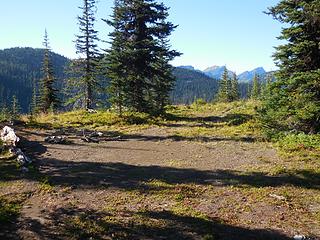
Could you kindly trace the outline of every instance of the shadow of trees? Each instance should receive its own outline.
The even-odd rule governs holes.
[[[173,141],[188,141],[209,142],[230,141],[252,142],[255,142],[257,138],[253,137],[224,137],[220,137],[212,136],[214,137],[208,136],[182,136],[178,135],[158,136],[151,136],[139,134],[122,134],[120,139],[117,140],[124,141],[128,140],[147,141],[154,141],[154,142],[170,140]]]
[[[115,212],[99,211],[91,209],[80,209],[76,207],[61,207],[52,212],[48,213],[48,218],[52,220],[52,224],[43,224],[35,219],[25,219],[25,225],[30,226],[33,232],[37,234],[40,239],[108,239],[129,240],[152,239],[193,240],[200,239],[209,240],[213,239],[226,240],[287,240],[291,239],[276,231],[267,229],[250,229],[242,227],[237,227],[226,224],[218,219],[197,217],[195,216],[186,216],[169,211],[152,211],[148,210],[140,212],[127,211],[126,217],[122,217]]]
[[[82,188],[87,188],[114,187],[127,189],[147,187],[143,183],[153,179],[165,182],[171,184],[187,184],[192,183],[201,185],[234,186],[272,187],[289,185],[311,189],[320,189],[320,176],[319,172],[310,170],[297,170],[273,176],[265,172],[244,172],[233,170],[215,170],[207,171],[188,168],[179,168],[159,166],[137,166],[119,162],[117,163],[105,161],[99,162],[93,162],[83,159],[71,161],[66,161],[50,158],[38,157],[47,151],[47,147],[36,141],[28,141],[22,138],[21,145],[29,156],[35,159],[42,159],[34,164],[37,166],[41,165],[41,174],[21,174],[18,169],[15,162],[11,160],[2,160],[0,166],[1,180],[6,181],[21,179],[26,178],[37,180],[40,175],[46,175],[54,185],[71,186]],[[121,138],[127,140],[131,139],[149,141],[156,141],[167,138],[149,136],[133,135],[126,135]]]
[[[320,189],[320,177],[319,173],[305,170],[301,171],[296,171],[291,173],[272,176],[264,172],[244,172],[233,170],[223,170],[205,171],[194,169],[177,168],[158,166],[139,166],[122,163],[103,162],[103,163],[80,161],[82,162],[56,160],[56,159],[45,158],[41,160],[41,173],[49,178],[51,184],[58,186],[71,186],[75,188],[91,188],[95,189],[113,187],[123,189],[141,189],[145,191],[150,189],[145,183],[151,180],[158,180],[170,184],[191,184],[221,186],[236,186],[240,187],[244,186],[261,187],[273,187],[290,185],[310,189]],[[153,191],[156,190],[153,185]],[[162,190],[160,186],[158,190]]]
[[[229,125],[235,126],[240,125],[254,118],[252,117],[254,116],[247,114],[243,114],[237,113],[239,114],[228,114],[224,116],[206,116],[202,117],[196,116],[184,116],[167,113],[165,116],[165,119],[170,121],[183,122],[187,122],[210,123],[225,123]]]
[[[50,224],[44,224],[36,219],[24,219],[23,223],[31,227],[33,232],[37,233],[41,239],[154,239],[226,239],[230,240],[235,239],[239,240],[246,239],[261,239],[265,240],[272,239],[291,239],[278,232],[266,229],[251,229],[232,226],[224,223],[217,219],[178,214],[170,211],[154,211],[148,210],[141,212],[128,212],[130,220],[119,219],[115,221],[107,221],[105,220],[114,217],[113,213],[88,209],[81,209],[74,207],[62,207],[53,212],[48,213],[48,218],[54,222]],[[43,157],[35,163],[41,166],[41,175],[48,177],[50,184],[57,186],[68,187],[79,189],[94,189],[117,188],[126,190],[161,191],[167,186],[151,186],[145,183],[151,180],[158,180],[170,184],[190,184],[222,186],[232,186],[273,187],[289,185],[312,189],[320,189],[320,175],[316,172],[304,170],[275,176],[271,176],[264,172],[244,172],[232,170],[218,170],[206,171],[190,168],[186,169],[170,167],[154,166],[137,166],[124,163],[100,162],[92,162],[83,160],[67,161]],[[47,150],[42,143],[23,140],[22,147],[26,147],[31,154],[36,158]],[[1,180],[7,181],[27,178],[38,180],[31,174],[13,174],[6,176],[1,173],[13,171],[5,164],[0,164]],[[123,136],[123,140],[140,139],[151,141],[158,141],[160,137],[153,138],[148,136]],[[152,225],[152,222],[161,222],[161,224]],[[76,217],[78,222],[71,221]],[[20,237],[14,235],[14,239]]]

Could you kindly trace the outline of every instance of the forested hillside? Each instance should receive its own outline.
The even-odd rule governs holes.
[[[27,112],[32,98],[32,94],[34,85],[38,88],[40,78],[42,77],[41,71],[44,54],[44,49],[22,48],[11,48],[11,49],[0,50],[0,98],[2,107],[10,105],[13,95],[16,95],[23,112]],[[69,61],[68,59],[58,54],[52,53],[51,58],[55,76],[57,79],[57,87],[61,89],[62,81],[65,77],[65,67]]]
[[[183,68],[175,68],[173,73],[176,78],[176,82],[175,87],[171,94],[171,98],[173,103],[180,104],[184,103],[185,104],[189,104],[193,102],[196,98],[201,98],[209,102],[213,99],[218,90],[218,80],[211,78],[200,72]]]
[[[11,103],[13,95],[17,96],[22,112],[28,112],[32,97],[34,84],[36,84],[36,90],[39,86],[39,81],[42,76],[42,68],[44,53],[44,49],[22,48],[11,48],[11,49],[0,50],[0,94],[1,106],[9,106]],[[173,104],[190,104],[196,99],[201,98],[208,102],[213,100],[218,90],[219,84],[219,80],[213,79],[198,71],[184,68],[176,67],[178,68],[174,68],[173,74],[176,78],[175,86],[169,97]],[[66,68],[71,60],[58,54],[52,52],[52,63],[55,76],[57,79],[56,83],[60,96],[62,95],[62,87],[65,81],[66,75]],[[239,86],[241,98],[247,98],[248,83],[240,83]]]

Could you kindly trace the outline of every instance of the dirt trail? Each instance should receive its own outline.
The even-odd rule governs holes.
[[[161,216],[177,223],[177,228],[171,233],[171,227],[163,233],[159,230],[152,235],[153,228],[150,236],[141,234],[140,227],[136,227],[129,231],[126,224],[131,215],[121,215],[124,207],[130,212],[139,211],[146,209],[163,213],[167,213],[176,206],[170,196],[158,200],[154,198],[155,191],[160,194],[162,190],[174,186],[183,186],[189,189],[188,202],[182,204],[189,204],[192,209],[203,211],[212,218],[219,216],[221,208],[229,201],[240,202],[244,200],[242,196],[231,188],[245,184],[249,184],[249,180],[244,176],[248,169],[261,166],[265,161],[272,162],[279,161],[276,151],[267,144],[259,142],[243,141],[234,141],[227,139],[215,139],[204,142],[188,141],[172,138],[168,129],[153,127],[132,135],[125,135],[118,139],[95,143],[83,143],[78,135],[68,134],[71,143],[66,145],[52,145],[44,142],[44,137],[52,132],[24,130],[18,133],[26,139],[22,145],[27,154],[33,155],[41,174],[49,181],[36,185],[29,179],[27,184],[34,192],[24,204],[18,226],[17,238],[28,239],[86,239],[90,234],[85,237],[71,237],[67,217],[82,215],[90,215],[92,219],[100,219],[103,214],[103,209],[110,208],[111,202],[124,201],[122,205],[117,205],[117,212],[120,216],[128,235],[118,236],[115,232],[104,235],[97,235],[99,239],[203,239],[202,230],[194,230],[200,226],[187,228],[186,219],[179,220],[175,217]],[[254,211],[256,215],[243,215],[243,219],[256,221],[252,230],[246,227],[235,227],[212,222],[220,233],[218,239],[290,239],[276,231],[292,235],[294,230],[289,226],[283,227],[275,227],[272,231],[266,230],[254,230],[270,228],[273,216],[289,210],[276,208],[268,205],[263,208],[260,203],[259,211]],[[273,213],[264,221],[258,221],[264,214],[264,209]],[[251,180],[250,184],[259,187],[260,178]],[[158,185],[150,187],[148,183],[154,181],[161,181]],[[139,191],[139,196],[132,197],[132,192]],[[112,225],[111,230],[120,228]],[[212,189],[221,186],[232,187]],[[238,238],[239,233],[243,233],[243,237]],[[236,222],[243,221],[239,218]]]

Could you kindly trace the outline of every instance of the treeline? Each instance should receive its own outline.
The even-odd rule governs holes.
[[[39,95],[40,81],[43,77],[43,71],[42,71],[45,53],[45,49],[21,48],[12,48],[0,51],[0,101],[2,110],[8,110],[12,108],[13,97],[16,97],[21,113],[29,113],[34,103],[34,94]],[[170,93],[170,103],[175,104],[190,104],[198,99],[202,99],[207,102],[211,102],[215,100],[219,87],[219,80],[211,78],[200,72],[178,67],[173,69],[172,73],[175,78],[173,89]],[[60,106],[59,110],[68,110],[82,106],[79,101],[72,99],[70,100],[70,96],[76,96],[76,93],[72,94],[67,88],[68,82],[70,78],[70,73],[68,70],[71,60],[51,51],[50,55],[53,68],[53,73],[56,79],[55,84],[60,102]],[[252,83],[240,82],[239,87],[240,99],[247,99],[251,94]],[[110,107],[107,93],[102,91],[96,97],[98,108],[106,108]],[[103,81],[105,90],[108,85],[108,80]],[[265,79],[261,79],[262,85]],[[7,67],[9,65],[12,67]]]
[[[183,68],[175,68],[173,73],[176,78],[175,87],[170,96],[172,103],[177,104],[189,104],[193,103],[197,99],[202,99],[207,102],[211,102],[214,99],[219,87],[219,81],[215,79],[211,78],[204,74],[196,71]]]
[[[58,93],[59,77],[55,72],[56,65],[53,61],[47,31],[44,37],[44,53],[42,57],[42,66],[33,66],[41,71],[41,77],[37,72],[10,68],[10,63],[2,68],[12,72],[2,74],[1,79],[8,79],[9,75],[13,76],[10,82],[14,86],[3,86],[2,89],[18,89],[16,84],[19,77],[24,77],[28,83],[24,82],[28,89],[23,94],[19,91],[2,93],[1,99],[8,99],[9,95],[16,95],[20,97],[27,97],[26,102],[31,102],[31,113],[54,111],[62,107],[61,102],[66,109],[73,107],[88,109],[99,107],[100,102],[104,105],[111,104],[112,108],[120,113],[125,110],[144,112],[156,115],[163,113],[165,107],[169,102],[169,96],[174,86],[173,67],[168,63],[181,53],[170,49],[168,38],[172,32],[177,26],[166,20],[168,16],[168,9],[164,4],[151,0],[115,0],[111,18],[102,20],[108,25],[113,26],[113,31],[109,34],[111,47],[101,52],[98,42],[109,40],[99,38],[98,32],[95,28],[96,0],[84,0],[80,8],[82,12],[78,18],[79,32],[75,40],[78,58],[71,61],[68,67],[69,75],[65,85],[63,85],[64,95],[68,97],[68,101],[64,101]],[[35,80],[37,83],[30,83],[30,78]],[[27,76],[21,76],[23,72],[28,72]],[[23,104],[23,109],[28,108]],[[6,101],[3,105],[9,104]]]
[[[42,69],[44,53],[44,49],[22,48],[11,48],[11,49],[0,50],[0,106],[3,111],[12,108],[12,103],[14,96],[16,97],[21,110],[24,114],[30,110],[30,104],[32,101],[32,95],[35,88],[37,92],[39,88],[39,81],[43,76]],[[63,81],[66,77],[65,68],[70,62],[67,58],[51,52],[51,61],[54,68],[54,72],[56,79],[55,84],[58,89],[62,89]],[[61,91],[58,98],[63,99]]]
[[[3,83],[0,87],[0,98],[2,102],[2,109],[8,108],[15,95],[17,104],[21,104],[22,111],[35,113],[59,110],[69,110],[73,108],[83,108],[88,109],[100,107],[111,107],[120,113],[125,110],[145,112],[156,115],[163,113],[165,106],[171,102],[175,104],[183,103],[188,105],[200,97],[209,103],[215,99],[220,83],[216,80],[194,71],[174,69],[169,62],[181,53],[170,49],[168,38],[176,26],[166,20],[168,16],[168,8],[164,5],[152,0],[116,0],[111,18],[102,20],[115,29],[110,34],[111,47],[103,52],[99,50],[98,43],[105,40],[100,38],[94,26],[95,22],[96,4],[95,0],[83,0],[82,13],[78,18],[79,32],[75,40],[78,58],[71,61],[63,58],[59,59],[51,52],[47,30],[44,36],[44,50],[38,50],[33,56],[29,49],[16,49],[18,53],[3,57],[1,78]],[[249,95],[249,87],[244,84],[237,84],[238,97],[246,99]],[[10,55],[7,50],[2,53]]]

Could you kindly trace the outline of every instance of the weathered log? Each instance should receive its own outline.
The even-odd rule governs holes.
[[[49,136],[45,138],[44,141],[52,144],[66,144],[67,142],[67,141],[66,137],[62,136]]]

